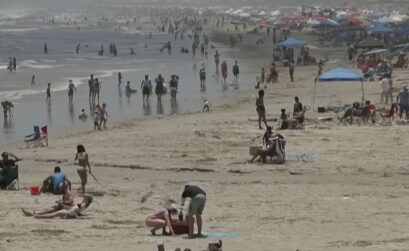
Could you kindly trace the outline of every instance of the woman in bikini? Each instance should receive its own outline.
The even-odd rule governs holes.
[[[84,196],[82,201],[79,203],[71,207],[63,205],[63,208],[55,211],[54,212],[46,211],[39,211],[41,212],[33,211],[31,212],[25,209],[22,209],[23,214],[26,216],[34,216],[34,218],[41,219],[49,219],[56,218],[69,219],[78,218],[81,214],[84,211],[89,207],[93,200],[92,196]]]
[[[82,145],[77,145],[77,151],[74,164],[77,165],[77,172],[81,180],[81,189],[82,193],[85,193],[85,186],[87,182],[87,168],[88,166],[88,170],[91,174],[91,170],[89,162],[88,155],[85,150],[85,147]]]

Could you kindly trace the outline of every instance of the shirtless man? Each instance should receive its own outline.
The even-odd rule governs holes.
[[[89,100],[92,101],[94,90],[94,79],[92,73],[90,76],[90,80],[88,80],[89,90]]]
[[[93,91],[94,89],[93,96],[93,102],[95,102],[97,96],[98,100],[98,104],[99,104],[100,98],[100,93],[101,85],[99,81],[98,82],[98,78],[95,78],[94,83]]]

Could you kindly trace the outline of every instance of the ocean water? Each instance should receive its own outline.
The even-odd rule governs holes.
[[[213,56],[215,50],[209,49],[208,59],[202,59],[198,52],[195,59],[189,54],[180,54],[180,46],[190,49],[193,41],[185,34],[183,41],[174,39],[173,35],[156,32],[152,24],[147,23],[144,17],[126,27],[123,17],[113,16],[97,25],[98,15],[90,13],[85,14],[72,12],[60,13],[18,11],[14,12],[0,11],[0,100],[10,99],[15,105],[12,119],[4,119],[3,128],[0,132],[0,142],[22,141],[25,134],[31,133],[34,125],[48,125],[51,133],[59,129],[82,125],[93,127],[91,119],[84,122],[77,118],[82,108],[90,115],[94,108],[89,102],[87,81],[91,73],[102,82],[100,102],[106,103],[110,121],[147,116],[164,115],[201,111],[204,99],[213,100],[236,95],[237,90],[230,88],[223,88],[215,71]],[[155,95],[151,96],[150,106],[143,105],[140,84],[145,74],[149,75],[152,82],[159,73],[168,81],[174,73],[180,77],[177,104],[171,105],[168,95],[162,97],[162,105],[158,105]],[[214,44],[221,54],[221,60],[227,60],[230,70],[235,58],[227,46]],[[199,70],[203,65],[207,70],[207,87],[205,92],[200,89]],[[69,103],[67,93],[68,82],[71,78],[79,91],[74,94],[74,101]],[[18,72],[9,73],[6,68],[9,57],[17,57]],[[127,97],[124,93],[126,81],[131,81],[131,87],[139,92]],[[172,42],[172,54],[158,51],[167,40]],[[118,48],[118,56],[114,57],[108,54],[109,43],[115,43]],[[52,83],[52,98],[50,103],[45,103],[47,83]],[[249,77],[242,77],[240,89],[249,88]],[[123,74],[122,85],[118,85],[117,75],[119,71]],[[102,43],[106,52],[102,56],[98,56],[98,51]],[[43,53],[44,42],[48,44],[48,55]],[[36,75],[36,85],[30,85],[32,75]],[[81,44],[80,52],[77,56],[75,50],[77,44]],[[56,22],[52,25],[48,21],[53,15]],[[130,48],[135,49],[136,55],[130,55]],[[247,65],[241,64],[241,71],[245,71]],[[136,29],[139,24],[143,27],[142,32]],[[148,35],[152,30],[153,34],[152,40]],[[149,48],[143,48],[146,42]],[[83,19],[87,16],[88,20]]]

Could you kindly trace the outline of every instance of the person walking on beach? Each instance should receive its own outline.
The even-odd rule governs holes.
[[[155,88],[155,92],[157,96],[158,103],[161,104],[161,97],[164,93],[164,80],[160,73],[157,78],[155,80],[156,85]]]
[[[51,100],[51,85],[49,82],[48,85],[46,92],[46,102],[50,102]]]
[[[106,107],[107,106],[106,103],[103,103],[102,106],[103,107],[99,106],[100,117],[100,121],[99,128],[102,128],[102,125],[104,129],[107,129],[106,124],[108,115]]]
[[[89,158],[84,146],[82,145],[77,145],[77,152],[75,156],[75,159],[74,163],[77,167],[77,172],[80,178],[81,182],[81,191],[84,195],[85,191],[85,187],[87,183],[87,167],[89,173],[92,174],[91,168],[90,167]]]
[[[293,109],[293,116],[296,117],[299,113],[303,112],[303,104],[300,102],[298,97],[297,96],[294,98],[295,102]]]
[[[405,113],[405,119],[408,119],[409,111],[409,92],[407,86],[405,86],[402,92],[399,93],[395,102],[399,104],[399,116],[401,120],[402,118],[403,113]]]
[[[259,93],[259,97],[256,100],[256,110],[258,114],[258,117],[259,129],[263,129],[261,125],[261,122],[262,120],[267,128],[266,115],[266,110],[264,104],[264,90],[259,90],[258,95]]]
[[[196,186],[186,185],[183,192],[181,198],[182,196],[181,206],[184,207],[186,198],[190,198],[187,215],[187,219],[189,227],[189,237],[193,237],[194,217],[196,217],[198,233],[200,237],[202,234],[202,214],[204,210],[206,202],[206,194],[200,187]]]
[[[263,83],[264,85],[265,79],[265,70],[263,67],[261,70],[261,83]]]
[[[291,61],[289,64],[289,73],[291,82],[294,82],[294,69],[295,71],[294,61]]]
[[[71,81],[73,80],[69,80],[68,93],[69,101],[72,101],[73,99],[74,90],[77,94],[77,90],[73,82]]]
[[[94,79],[92,74],[91,73],[90,78],[88,81],[89,89],[89,101],[93,103],[94,103],[93,97],[94,93]]]
[[[227,84],[226,83],[226,81],[228,74],[228,67],[226,61],[224,60],[221,65],[222,81],[223,85]]]
[[[145,79],[142,81],[141,86],[143,97],[143,101],[144,103],[146,98],[146,102],[149,103],[149,97],[152,91],[152,86],[150,78],[149,80],[149,75],[145,75]]]
[[[218,72],[219,67],[219,63],[220,55],[216,49],[216,51],[214,57],[216,69],[216,72]]]
[[[31,81],[31,86],[32,86],[36,84],[35,81],[35,75],[33,75]]]
[[[98,102],[97,102],[99,105],[100,101],[100,94],[101,84],[98,80],[98,78],[95,78],[94,82],[93,93],[93,102],[95,103],[96,98],[98,98]]]
[[[391,80],[388,75],[384,75],[381,79],[382,92],[381,95],[381,103],[383,103],[384,102],[383,100],[385,96],[385,105],[386,104],[388,104],[388,100],[390,96],[391,98],[391,103],[393,103],[392,90],[391,84]]]
[[[47,43],[45,43],[43,49],[44,54],[48,54],[48,48]]]
[[[233,75],[234,77],[233,84],[236,86],[238,86],[238,82],[239,68],[238,63],[236,60],[235,63],[232,68]]]

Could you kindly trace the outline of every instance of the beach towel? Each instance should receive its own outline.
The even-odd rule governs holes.
[[[202,234],[206,237],[204,238],[236,238],[240,237],[240,233],[238,232],[215,232],[211,231],[213,232],[205,232]]]
[[[240,237],[240,233],[238,232],[219,232],[213,231],[211,232],[203,232],[201,236],[194,235],[193,238],[230,238],[236,238]],[[181,235],[183,239],[184,238],[188,238],[188,235]]]

